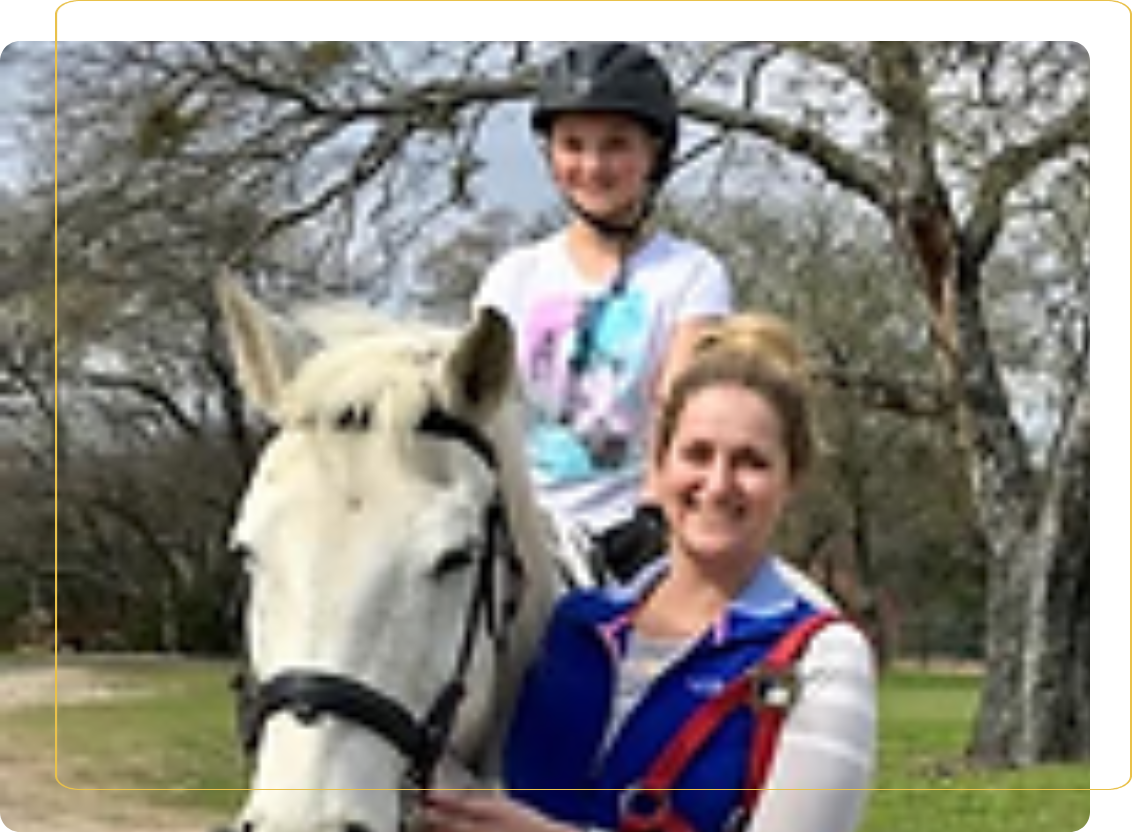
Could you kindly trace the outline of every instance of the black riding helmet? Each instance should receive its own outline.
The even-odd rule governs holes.
[[[532,127],[540,135],[547,136],[556,117],[567,113],[598,112],[616,113],[635,119],[659,139],[657,162],[650,177],[655,187],[659,187],[670,173],[678,141],[679,115],[671,81],[665,69],[649,51],[633,43],[582,42],[572,45],[545,67],[531,118]]]

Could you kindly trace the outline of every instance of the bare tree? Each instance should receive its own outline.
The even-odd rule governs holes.
[[[740,165],[750,147],[772,148],[783,178],[805,187],[834,187],[863,201],[884,224],[907,267],[902,273],[917,289],[956,437],[988,562],[987,676],[973,751],[982,760],[1012,764],[1086,754],[1088,726],[1071,715],[1087,713],[1087,631],[1062,622],[1087,620],[1088,458],[1087,326],[1067,327],[1060,351],[1073,367],[1046,415],[1053,425],[1038,456],[1004,371],[988,305],[992,267],[1017,214],[1016,200],[1049,189],[1064,166],[1088,167],[1089,109],[1087,56],[1079,45],[1059,43],[715,43],[661,44],[678,75],[685,113],[700,126],[686,148],[686,161],[725,190],[754,194],[775,184]],[[427,235],[431,220],[474,201],[483,163],[478,140],[496,105],[528,95],[546,44],[488,42],[395,44],[120,44],[75,48],[60,57],[60,235],[85,241],[85,275],[148,283],[127,253],[157,248],[178,260],[180,280],[201,281],[206,264],[234,260],[279,284],[347,288],[397,276],[398,257]],[[725,176],[711,177],[712,164],[727,165]]]
[[[986,680],[972,750],[983,761],[1020,764],[1085,755],[1088,747],[1087,710],[1088,631],[1063,622],[1088,620],[1088,535],[1078,519],[1088,515],[1088,401],[1087,332],[1069,346],[1080,366],[1057,417],[1059,427],[1044,460],[1035,460],[1014,411],[990,329],[986,301],[987,265],[1011,216],[1010,200],[1052,166],[1088,163],[1089,108],[1087,55],[1078,45],[1049,43],[916,44],[886,43],[783,45],[780,56],[737,64],[736,57],[755,45],[719,44],[709,54],[725,56],[742,89],[729,100],[689,96],[686,112],[728,134],[753,134],[810,163],[827,180],[866,201],[884,218],[909,264],[925,303],[944,384],[953,401],[958,439],[968,460],[968,480],[989,562]],[[771,106],[777,92],[810,92],[799,112],[782,116]],[[773,76],[786,63],[786,79]]]

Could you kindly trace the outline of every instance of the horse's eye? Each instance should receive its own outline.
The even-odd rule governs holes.
[[[474,551],[469,545],[448,550],[439,557],[434,568],[434,577],[439,580],[449,575],[469,567],[474,563]]]

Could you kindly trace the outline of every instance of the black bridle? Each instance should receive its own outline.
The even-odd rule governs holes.
[[[254,753],[267,720],[281,712],[287,712],[306,725],[328,716],[362,726],[389,742],[407,761],[405,787],[418,792],[427,791],[448,744],[458,711],[466,691],[466,677],[474,658],[477,637],[483,629],[494,639],[498,651],[505,646],[506,626],[517,611],[521,570],[499,490],[483,513],[483,547],[478,556],[471,598],[466,610],[462,636],[452,673],[421,718],[390,696],[363,683],[339,674],[303,669],[287,670],[261,682],[249,678],[242,683],[245,711],[241,720],[245,749]],[[476,425],[434,407],[425,412],[417,428],[422,434],[464,444],[496,473],[499,465],[492,444]],[[497,577],[502,572],[510,582],[501,598]]]

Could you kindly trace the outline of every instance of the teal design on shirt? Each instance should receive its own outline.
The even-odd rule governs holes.
[[[529,450],[534,468],[545,481],[570,482],[640,465],[645,419],[646,390],[649,379],[648,357],[649,311],[644,295],[630,286],[588,300],[569,296],[550,297],[533,309],[527,320],[520,360],[530,400]]]

